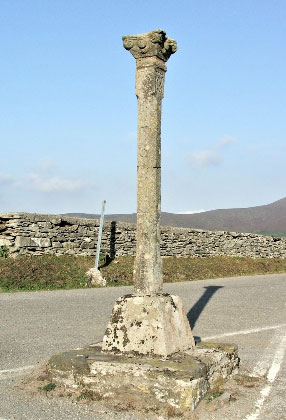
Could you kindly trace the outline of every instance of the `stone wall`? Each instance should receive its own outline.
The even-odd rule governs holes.
[[[64,254],[94,256],[96,252],[97,235],[100,221],[92,219],[81,219],[62,216],[21,213],[9,213],[0,215],[0,246],[6,245],[9,251],[9,255],[15,256],[20,255],[36,255],[51,254],[60,255]],[[248,233],[240,233],[216,231],[209,231],[181,228],[161,227],[161,256],[191,256],[195,257],[224,256],[277,257],[286,258],[286,238],[279,238]],[[130,223],[114,222],[105,222],[102,238],[102,252],[108,253],[111,257],[135,254],[136,242],[135,236],[136,226]]]

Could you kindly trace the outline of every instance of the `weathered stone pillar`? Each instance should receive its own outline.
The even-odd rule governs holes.
[[[227,379],[238,364],[237,347],[228,345],[225,350],[222,345],[214,346],[210,343],[201,343],[197,349],[181,299],[177,296],[162,293],[162,280],[160,250],[160,202],[161,176],[160,151],[161,102],[163,95],[165,64],[170,55],[176,51],[176,42],[167,39],[164,31],[158,30],[145,34],[123,37],[124,45],[135,57],[137,66],[136,79],[136,92],[138,99],[138,201],[137,252],[135,268],[135,293],[123,296],[116,300],[103,338],[103,342],[70,352],[62,353],[51,358],[47,367],[52,380],[63,385],[67,388],[89,389],[103,399],[112,400],[116,403],[126,402],[126,407],[133,403],[136,409],[155,409],[163,415],[171,410],[178,415],[193,410],[218,377]]]
[[[166,38],[165,31],[157,30],[144,34],[123,37],[124,47],[132,53],[136,60],[136,94],[138,98],[138,161],[137,184],[137,243],[134,276],[135,294],[121,297],[115,303],[103,340],[102,350],[106,352],[158,355],[166,357],[174,353],[186,350],[194,346],[194,340],[180,297],[162,294],[162,273],[160,251],[161,178],[161,104],[164,92],[164,78],[166,70],[165,62],[177,48],[176,41]]]
[[[137,222],[136,255],[134,277],[135,294],[153,294],[162,292],[162,273],[160,251],[160,225],[161,203],[161,105],[164,94],[164,79],[167,68],[165,63],[168,59],[177,49],[176,41],[166,38],[165,31],[157,30],[147,33],[134,36],[123,36],[123,46],[129,50],[136,60],[136,95],[138,99],[138,153],[137,160],[138,164],[137,173]]]

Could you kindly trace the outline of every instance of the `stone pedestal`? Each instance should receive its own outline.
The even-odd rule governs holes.
[[[130,406],[134,409],[142,409],[146,412],[153,410],[159,415],[171,409],[173,413],[177,412],[179,416],[184,412],[194,410],[199,402],[216,381],[226,379],[236,372],[239,360],[236,346],[228,344],[200,343],[196,348],[189,350],[184,353],[176,354],[166,359],[160,357],[140,356],[105,353],[101,352],[101,344],[93,345],[53,356],[48,363],[47,369],[49,376],[49,380],[57,384],[61,389],[62,394],[77,394],[88,393],[92,399],[101,400],[112,406],[122,406],[130,412]]]
[[[178,296],[173,296],[166,294],[159,294],[155,295],[146,295],[142,296],[128,295],[121,297],[116,301],[112,312],[110,321],[107,327],[103,341],[102,351],[115,353],[131,353],[139,355],[154,355],[166,357],[171,354],[189,349],[195,345],[189,324],[181,300]]]

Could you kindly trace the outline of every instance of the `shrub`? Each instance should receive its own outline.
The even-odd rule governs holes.
[[[0,247],[0,257],[5,258],[9,257],[8,256],[8,250],[7,246],[3,245],[1,246]]]

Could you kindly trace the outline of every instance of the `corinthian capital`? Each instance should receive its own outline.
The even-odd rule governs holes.
[[[150,32],[143,34],[123,36],[123,44],[125,49],[131,52],[135,59],[140,59],[146,57],[157,57],[165,62],[168,60],[171,55],[177,51],[177,44],[175,40],[166,37],[166,33],[162,30],[155,30]]]

